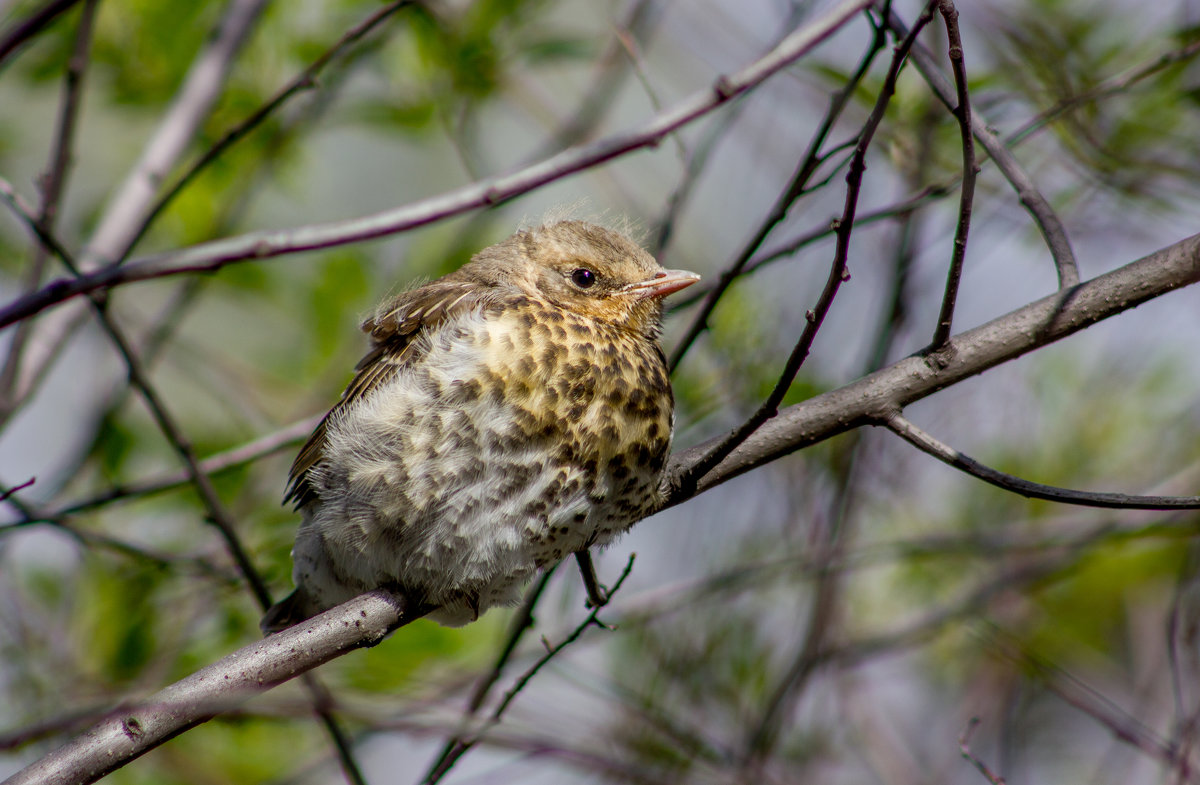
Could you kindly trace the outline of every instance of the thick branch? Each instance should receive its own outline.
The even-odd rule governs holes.
[[[404,599],[380,590],[360,596],[307,621],[237,651],[141,701],[114,711],[90,730],[8,779],[4,785],[21,785],[93,782],[165,741],[256,695],[356,648],[377,644],[391,631],[420,617],[422,611],[412,610]]]
[[[698,493],[799,449],[863,424],[883,424],[891,413],[916,400],[1178,288],[1200,281],[1200,235],[1195,235],[1112,272],[1036,302],[953,338],[942,351],[928,356],[912,356],[839,389],[786,409],[756,432],[699,483]],[[16,775],[8,784],[92,781],[165,740],[248,698],[355,648],[375,644],[390,631],[421,615],[421,610],[408,611],[401,600],[379,590],[356,598],[311,620],[234,653],[146,700],[133,709],[113,714],[94,729]],[[718,442],[718,438],[676,454],[668,467],[669,507],[691,497],[680,492],[678,481]]]
[[[1193,236],[1111,272],[1052,295],[954,337],[938,352],[924,356],[911,356],[848,385],[782,410],[779,415],[766,423],[697,484],[698,493],[788,454],[861,425],[881,423],[894,411],[974,375],[1032,351],[1170,291],[1200,281],[1200,235]],[[668,468],[668,507],[679,503],[693,495],[682,491],[681,481],[717,442],[717,438],[675,454]]]
[[[58,302],[92,291],[131,282],[190,272],[211,272],[233,262],[267,258],[300,251],[330,247],[382,237],[516,197],[545,184],[605,162],[629,152],[657,144],[665,136],[749,90],[816,47],[871,4],[871,0],[845,0],[828,13],[789,36],[767,55],[730,75],[718,77],[710,88],[704,89],[654,117],[643,127],[563,152],[510,174],[486,179],[433,198],[361,218],[277,231],[257,232],[132,261],[122,266],[111,265],[73,279],[60,279],[0,310],[0,328],[31,316]]]

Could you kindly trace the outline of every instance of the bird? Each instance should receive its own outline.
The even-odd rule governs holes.
[[[456,271],[385,300],[361,326],[371,343],[340,399],[319,423],[291,466],[284,503],[292,502],[302,517],[292,552],[294,592],[267,610],[260,627],[270,635],[368,591],[383,588],[399,593],[441,625],[464,626],[492,607],[515,604],[529,578],[576,553],[592,604],[606,601],[591,572],[587,549],[608,544],[662,503],[661,482],[672,440],[674,405],[667,364],[659,341],[664,297],[696,282],[701,276],[685,270],[668,270],[622,232],[573,218],[530,226],[481,251]]]

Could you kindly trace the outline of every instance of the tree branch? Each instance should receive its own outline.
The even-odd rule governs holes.
[[[848,385],[786,409],[753,434],[698,484],[696,494],[801,448],[865,424],[882,424],[896,409],[1170,291],[1200,281],[1200,235],[1195,235],[1114,271],[1031,304],[953,338],[942,351],[927,357],[911,356]],[[375,644],[392,629],[421,615],[423,608],[410,613],[399,599],[379,590],[357,598],[303,624],[242,649],[143,702],[145,717],[124,711],[15,776],[13,785],[95,779],[153,746],[257,692],[265,690],[357,647]],[[719,441],[721,437],[675,454],[667,468],[668,507],[691,498],[680,491],[678,481]]]
[[[975,158],[972,119],[962,41],[958,24],[958,12],[951,0],[939,0],[939,10],[945,21],[949,43],[949,52],[956,88],[957,104],[953,112],[960,126],[963,161],[959,215],[954,242],[954,247],[941,309],[931,345],[932,351],[940,348],[950,337],[954,312],[964,263],[973,205],[976,178],[979,168]]]
[[[800,449],[865,424],[882,424],[892,412],[967,378],[1032,351],[1163,294],[1200,281],[1200,235],[1194,235],[1120,268],[1042,299],[952,338],[941,351],[928,356],[911,356],[845,386],[787,408],[765,424],[697,483],[696,494]],[[670,460],[666,478],[668,507],[679,504],[695,494],[683,492],[681,480],[720,437],[677,453]]]
[[[54,304],[85,293],[137,281],[185,273],[212,272],[234,262],[264,259],[294,252],[337,246],[390,235],[481,207],[495,205],[543,185],[639,149],[655,145],[666,135],[750,90],[770,76],[811,51],[867,7],[872,0],[844,0],[828,13],[792,34],[768,54],[732,74],[718,77],[711,87],[697,92],[655,117],[640,128],[568,150],[510,174],[486,179],[432,198],[360,218],[276,231],[261,231],[131,261],[121,266],[111,265],[72,279],[60,279],[0,310],[0,328],[33,315]]]
[[[1027,497],[1083,506],[1110,509],[1141,509],[1145,510],[1200,509],[1200,496],[1150,496],[1080,491],[1035,483],[1000,471],[987,466],[943,443],[923,431],[896,411],[885,419],[887,428],[917,448],[951,466],[997,487]]]
[[[428,610],[415,607],[404,598],[381,590],[360,596],[304,622],[237,651],[149,697],[113,712],[85,733],[8,779],[5,785],[25,785],[93,782],[169,739],[258,694],[352,650],[377,644],[390,632],[422,616]]]
[[[985,119],[973,112],[970,120],[973,133],[1017,193],[1019,199],[1033,218],[1049,249],[1058,273],[1060,289],[1064,289],[1079,283],[1078,265],[1065,228],[1056,213],[1000,138],[990,130]],[[912,58],[915,65],[940,101],[953,111],[956,99],[956,90],[938,68],[934,56],[927,50],[919,45],[913,47]],[[886,22],[900,37],[906,34],[907,28],[895,13],[891,13]]]
[[[679,479],[685,490],[693,486],[705,474],[717,465],[769,419],[777,415],[779,406],[808,355],[818,331],[830,309],[842,282],[849,277],[847,266],[850,236],[854,225],[858,198],[866,165],[866,153],[894,92],[899,73],[919,32],[932,18],[932,3],[930,3],[911,31],[895,49],[883,86],[870,114],[858,136],[846,178],[847,186],[842,216],[835,222],[836,249],[826,282],[815,306],[806,313],[806,323],[799,340],[793,349],[778,380],[770,394],[749,419],[732,431]],[[672,369],[697,332],[688,333],[673,355]],[[701,317],[710,312],[723,291],[719,287],[706,299]],[[863,74],[870,60],[867,56],[860,66],[859,75]],[[746,261],[757,246],[746,251],[740,261]],[[766,238],[764,232],[775,224],[764,224],[760,239]],[[693,330],[702,325],[703,320],[698,318],[693,324]],[[726,274],[735,276],[740,270],[740,265]],[[791,187],[798,188],[804,180],[796,180]],[[722,276],[727,285],[733,280]],[[780,210],[782,203],[777,203],[776,211]]]

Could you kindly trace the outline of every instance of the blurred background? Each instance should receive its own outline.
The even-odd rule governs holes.
[[[611,585],[636,551],[631,573],[600,619],[535,675],[496,726],[444,776],[449,783],[753,783],[1193,782],[1200,701],[1199,515],[1193,512],[1112,512],[1023,499],[953,471],[883,431],[856,431],[782,459],[644,521],[597,559],[602,580]],[[420,200],[636,126],[755,59],[834,4],[777,0],[509,0],[405,5],[334,57],[316,78],[201,171],[136,234],[113,238],[120,183],[170,130],[184,127],[157,193],[382,4],[344,0],[284,2],[75,2],[0,60],[0,174],[84,263],[145,255],[248,232],[349,219]],[[850,149],[878,96],[893,51],[876,11],[856,17],[810,55],[660,143],[504,202],[380,240],[229,266],[213,275],[164,278],[112,291],[106,310],[133,346],[152,386],[205,466],[239,541],[275,597],[289,590],[295,515],[280,504],[289,463],[315,417],[335,401],[365,345],[356,325],[388,292],[453,270],[481,248],[553,211],[633,226],[665,266],[697,270],[711,283],[752,243],[803,161],[816,164],[806,187],[750,255],[764,262],[731,286],[675,372],[678,449],[724,433],[750,415],[774,384],[828,273]],[[0,520],[0,775],[17,771],[123,699],[149,693],[258,638],[259,605],[97,318],[71,303],[0,334],[0,483],[11,490]],[[1007,144],[1064,221],[1086,280],[1200,231],[1200,3],[1111,0],[978,0],[959,6],[972,107]],[[1185,288],[910,406],[908,417],[949,444],[999,469],[1043,483],[1093,490],[1186,495],[1200,492],[1200,294]],[[836,388],[929,344],[952,250],[962,163],[959,125],[909,63],[872,144],[849,255],[850,273],[785,404]],[[459,725],[469,696],[508,638],[514,612],[497,610],[462,630],[421,622],[319,669],[368,783],[418,783]],[[290,683],[172,741],[110,777],[128,783],[317,783],[346,781],[306,691]],[[955,330],[964,331],[1053,292],[1057,284],[1050,253],[1012,189],[983,153]],[[551,575],[525,635],[482,708],[486,717],[522,673],[587,617],[579,574],[570,562]],[[7,304],[33,285],[68,274],[8,209],[0,210],[0,289]],[[240,16],[242,28],[191,127],[175,110],[194,63]],[[677,295],[663,338],[669,355],[697,311],[695,301]],[[0,0],[0,36],[55,3]],[[937,15],[919,38],[949,75],[945,25]],[[64,104],[74,105],[68,165],[54,165]],[[891,9],[911,26],[924,6],[897,0]],[[817,136],[838,93],[849,96],[823,139]]]

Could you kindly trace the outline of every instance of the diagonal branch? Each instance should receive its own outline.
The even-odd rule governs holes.
[[[84,79],[89,59],[98,0],[85,0],[77,26],[73,50],[66,66],[58,116],[48,169],[40,179],[41,200],[37,215],[37,223],[53,233],[72,160],[76,128],[82,102]],[[18,378],[24,349],[32,330],[32,323],[26,322],[19,325],[8,348],[0,374],[0,424],[17,409],[13,394]],[[49,252],[43,245],[37,245],[26,278],[28,291],[34,291],[41,284]]]
[[[214,144],[193,162],[188,168],[146,211],[138,226],[127,239],[115,257],[117,261],[125,259],[158,217],[183,189],[224,152],[248,135],[294,96],[317,85],[317,76],[330,62],[352,45],[357,42],[402,8],[413,4],[414,0],[393,0],[350,29],[272,97],[240,123],[230,129]]]
[[[991,131],[986,122],[978,113],[972,113],[970,120],[973,133],[1017,193],[1019,199],[1033,218],[1049,249],[1058,273],[1060,289],[1065,289],[1078,283],[1080,279],[1076,259],[1064,226],[1046,198],[1039,191],[1031,178],[997,135]],[[912,58],[916,67],[940,101],[952,110],[956,100],[956,90],[938,68],[935,57],[920,45],[913,47]],[[907,33],[907,27],[893,11],[885,22],[899,37]]]
[[[716,467],[698,481],[695,491],[684,491],[683,480],[720,439],[714,439],[673,455],[667,470],[667,506],[674,506],[698,493],[793,452],[865,424],[882,424],[892,412],[974,375],[1035,350],[1176,289],[1200,282],[1200,233],[1115,270],[1025,306],[952,338],[936,357],[911,356],[845,386],[784,409],[755,432]]]
[[[900,70],[919,32],[932,18],[932,3],[930,3],[908,36],[895,49],[892,61],[875,105],[858,138],[846,178],[847,189],[842,217],[835,222],[836,248],[827,281],[814,308],[806,313],[806,324],[773,390],[754,414],[694,464],[688,474],[678,478],[686,492],[769,419],[776,416],[780,405],[805,359],[843,281],[848,279],[847,263],[850,237],[854,224],[858,198],[866,167],[865,157],[875,132],[882,120],[895,89]],[[713,296],[720,296],[719,289],[714,291]],[[716,302],[710,298],[706,304]]]
[[[785,219],[792,206],[805,192],[811,178],[825,160],[821,150],[833,126],[857,89],[886,40],[882,27],[876,25],[873,37],[847,84],[832,97],[825,115],[813,136],[806,151],[788,183],[756,230],[754,234],[731,264],[724,270],[705,296],[702,304],[671,354],[669,368],[673,372],[699,336],[708,326],[708,321],[719,300],[737,278],[776,226]]]
[[[1114,493],[1080,491],[1036,483],[994,469],[949,446],[933,437],[902,416],[898,411],[885,418],[884,426],[917,448],[951,466],[997,487],[1027,497],[1083,506],[1111,509],[1165,510],[1170,509],[1200,509],[1200,496],[1149,496]]]
[[[0,36],[0,64],[26,42],[37,35],[59,15],[74,6],[80,0],[49,0],[23,20],[10,28]]]
[[[881,423],[898,408],[1178,288],[1200,282],[1200,235],[1195,235],[1119,269],[1026,306],[951,339],[941,362],[914,355],[839,389],[785,409],[746,440],[699,483],[695,491],[683,494],[677,480],[668,483],[670,494],[664,506],[671,506],[765,463],[858,426]],[[12,785],[93,780],[162,741],[247,698],[358,647],[375,644],[391,630],[421,615],[422,609],[408,609],[401,598],[379,591],[360,596],[307,622],[234,653],[158,694],[152,702],[142,702],[140,711],[120,713],[13,777]],[[884,639],[824,652],[821,659],[845,655],[860,658],[883,646],[909,642],[944,623],[945,614]],[[667,470],[671,479],[681,477],[719,442],[719,438],[674,455]],[[1010,587],[1013,579],[1007,575],[997,586]]]
[[[57,303],[85,293],[136,281],[186,273],[213,272],[231,263],[269,258],[299,251],[332,247],[391,235],[481,207],[495,205],[543,185],[643,148],[652,147],[667,135],[750,90],[825,41],[871,4],[871,0],[844,0],[827,13],[786,38],[771,52],[732,74],[718,77],[711,87],[699,91],[651,119],[642,127],[568,150],[509,174],[490,178],[415,203],[360,218],[277,231],[261,231],[134,260],[122,266],[110,265],[73,279],[60,279],[0,309],[0,328],[33,315]]]
[[[951,336],[953,315],[961,279],[972,212],[976,178],[979,168],[975,158],[972,119],[962,41],[958,23],[958,12],[951,0],[938,0],[939,11],[944,18],[949,40],[949,52],[956,88],[957,106],[952,110],[960,126],[963,163],[959,214],[950,266],[942,305],[930,349],[936,352]]]
[[[603,608],[596,607],[558,644],[551,646],[545,640],[546,652],[517,679],[492,712],[484,726],[468,738],[456,740],[450,751],[442,756],[422,781],[423,785],[433,785],[441,781],[463,755],[476,745],[487,731],[498,724],[508,707],[530,682],[535,675],[563,650],[575,642],[592,626],[606,627],[597,616]],[[610,595],[617,592],[631,573],[636,554],[631,554],[624,569],[610,590]]]
[[[239,650],[155,694],[116,711],[84,733],[7,780],[6,785],[94,782],[167,740],[258,694],[354,649],[377,644],[390,632],[420,617],[425,612],[397,595],[377,590],[358,597],[309,620]]]

